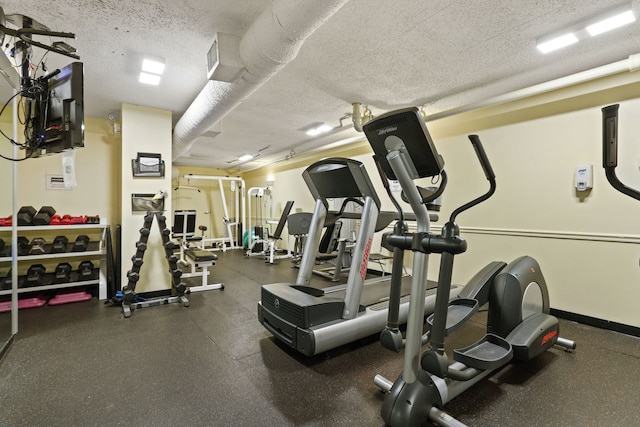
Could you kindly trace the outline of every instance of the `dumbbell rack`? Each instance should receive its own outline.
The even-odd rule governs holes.
[[[143,226],[140,230],[140,239],[136,244],[136,252],[132,257],[132,269],[127,272],[128,283],[123,289],[123,297],[122,310],[125,318],[131,317],[131,309],[143,308],[172,303],[181,303],[185,307],[189,307],[189,301],[185,295],[188,289],[186,285],[181,281],[182,272],[177,264],[178,259],[174,254],[175,245],[170,239],[171,232],[166,225],[166,218],[160,211],[150,211],[145,215]],[[147,246],[148,238],[154,217],[157,220],[162,237],[163,244],[172,279],[172,286],[175,292],[173,296],[155,298],[143,301],[136,302],[135,286],[140,278],[140,270],[143,263],[143,259]]]
[[[107,271],[105,239],[107,224],[102,224],[26,226],[17,226],[18,235],[37,236],[43,233],[51,235],[46,239],[50,243],[54,235],[66,234],[72,236],[80,234],[91,234],[91,242],[86,251],[55,253],[21,255],[16,258],[21,265],[39,263],[49,263],[53,262],[92,259],[97,262],[98,278],[87,280],[80,278],[76,279],[75,270],[71,282],[53,283],[49,280],[45,280],[45,285],[18,288],[18,294],[33,293],[58,289],[91,286],[97,285],[99,299],[103,300],[107,298]],[[0,257],[0,267],[3,272],[9,267],[12,259],[10,255],[6,254]],[[0,227],[0,234],[7,244],[11,243],[5,235],[10,235],[11,227]],[[0,290],[0,296],[11,294],[11,290]],[[49,266],[47,276],[53,275],[53,271]],[[20,284],[24,277],[20,276],[18,282]]]

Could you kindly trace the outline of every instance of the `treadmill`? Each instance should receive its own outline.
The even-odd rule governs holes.
[[[258,303],[258,317],[261,324],[277,338],[292,348],[307,356],[318,354],[367,336],[379,333],[386,327],[391,276],[366,280],[367,266],[374,233],[382,223],[389,223],[380,212],[380,202],[363,164],[356,160],[341,158],[330,158],[314,163],[303,172],[303,177],[316,202],[297,278],[295,283],[280,283],[263,285],[261,289],[261,299]],[[316,255],[324,226],[339,218],[341,212],[330,212],[328,200],[338,198],[359,200],[362,205],[359,228],[346,285],[338,285],[322,289],[310,286]],[[402,296],[399,311],[399,324],[405,323],[409,309],[409,300],[411,277],[407,275],[402,284]],[[425,315],[434,311],[436,282],[425,283]],[[461,288],[452,286],[450,298],[456,297]]]

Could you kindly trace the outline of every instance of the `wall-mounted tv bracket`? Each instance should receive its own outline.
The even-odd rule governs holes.
[[[31,47],[34,46],[59,54],[76,59],[81,59],[76,53],[75,48],[64,42],[53,42],[51,46],[34,40],[32,36],[43,36],[65,38],[76,38],[74,33],[51,31],[48,27],[29,17],[21,14],[4,15],[4,10],[0,7],[0,44],[3,44],[5,35],[15,36],[17,40],[13,49],[13,56],[18,57],[23,56],[18,60],[22,64],[21,75],[21,87],[31,87],[29,71],[31,52]],[[18,29],[8,28],[6,25],[7,21]]]

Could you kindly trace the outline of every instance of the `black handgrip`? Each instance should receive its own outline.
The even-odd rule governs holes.
[[[492,168],[482,144],[478,135],[469,135],[469,138],[476,152],[478,158],[481,164],[486,177],[489,182],[495,180],[495,175]]]
[[[602,108],[603,120],[603,168],[613,168],[617,167],[617,137],[618,115],[619,104],[615,104]]]

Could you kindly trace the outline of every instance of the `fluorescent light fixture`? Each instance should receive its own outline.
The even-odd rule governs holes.
[[[307,136],[316,136],[330,131],[334,128],[324,123],[321,124],[315,127],[311,128],[306,131]]]
[[[538,43],[536,47],[543,53],[548,53],[562,48],[578,42],[579,39],[577,37],[574,33],[568,33],[563,35],[562,35],[543,42],[542,43]]]
[[[586,27],[587,32],[592,36],[593,36],[612,30],[631,23],[635,22],[636,18],[631,10],[628,10],[624,12],[602,20]]]
[[[141,72],[139,76],[139,82],[146,84],[155,85],[159,85],[161,77],[160,75],[152,74],[144,72]]]
[[[241,156],[237,159],[241,162],[243,162],[248,161],[253,159],[253,155],[249,154],[246,154]]]
[[[163,74],[165,67],[165,62],[160,58],[156,59],[144,58],[142,62],[142,71],[148,73],[159,75]]]
[[[616,8],[598,16],[581,22],[554,34],[538,39],[536,47],[543,53],[548,53],[575,43],[591,36],[595,36],[631,23],[636,21],[631,4]]]

